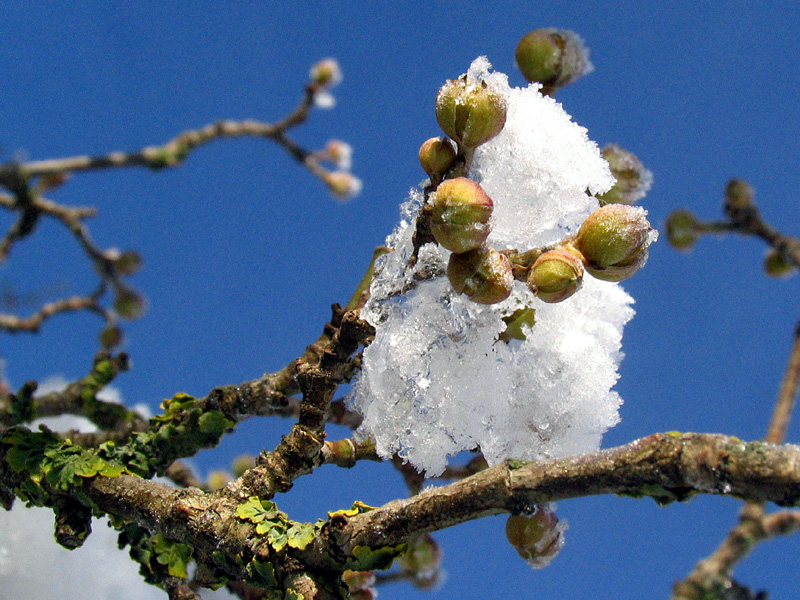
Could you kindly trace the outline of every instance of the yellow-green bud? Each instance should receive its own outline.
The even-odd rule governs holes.
[[[521,39],[516,49],[515,55],[517,64],[524,77],[530,82],[542,83],[542,94],[551,95],[557,90],[571,83],[593,70],[589,58],[589,52],[580,37],[574,31],[546,28],[532,31]]]
[[[734,178],[729,181],[725,189],[725,204],[726,210],[739,210],[747,208],[752,205],[754,196],[754,190],[748,183],[743,180]]]
[[[506,524],[506,534],[509,541],[519,554],[535,568],[542,568],[548,565],[558,553],[563,545],[563,533],[565,526],[560,524],[552,508],[547,505],[536,506],[536,511],[532,516],[518,515],[510,515]]]
[[[335,58],[326,58],[315,63],[310,70],[310,78],[312,82],[320,86],[334,86],[341,82],[342,76],[340,67]]]
[[[563,247],[542,254],[536,261],[528,274],[528,284],[531,290],[543,301],[549,303],[558,303],[568,298],[576,292],[581,286],[584,269],[581,257]]]
[[[105,349],[111,349],[121,344],[123,340],[123,334],[120,328],[112,325],[105,328],[99,333],[99,339],[101,346]]]
[[[643,266],[647,259],[652,229],[646,218],[646,211],[639,207],[617,204],[609,204],[593,212],[580,227],[574,243],[575,247],[585,258],[584,264],[587,271],[597,278],[610,281],[621,281],[631,276]]]
[[[633,204],[645,196],[652,184],[652,173],[646,169],[635,155],[615,144],[607,144],[601,151],[601,155],[608,163],[612,174],[617,181],[608,192],[597,196],[602,204]]]
[[[448,139],[444,138],[430,138],[421,145],[419,152],[419,160],[423,169],[430,178],[440,180],[455,163],[457,155],[455,149]]]
[[[461,253],[478,248],[485,242],[491,230],[490,221],[494,203],[478,183],[466,178],[460,177],[442,182],[432,196],[431,230],[437,242],[452,252]]]
[[[514,281],[510,262],[508,257],[493,249],[480,248],[464,253],[455,253],[451,254],[447,269],[447,276],[456,293],[464,294],[472,301],[482,304],[493,304],[503,301],[510,295]]]
[[[689,251],[697,241],[698,235],[698,222],[693,213],[687,210],[676,210],[671,213],[667,219],[666,224],[666,231],[669,244],[676,249]]]
[[[454,140],[465,147],[474,148],[492,139],[502,130],[506,120],[507,106],[505,99],[489,87],[485,82],[475,83],[468,83],[465,76],[457,80],[449,80],[439,91],[436,101],[436,118],[443,131]]]
[[[209,473],[207,480],[207,484],[210,490],[215,491],[219,490],[225,487],[230,480],[230,475],[227,471],[219,470],[214,470]]]
[[[238,478],[242,476],[246,471],[254,467],[256,463],[256,457],[250,454],[243,454],[238,456],[234,459],[231,467],[234,476]]]
[[[139,318],[144,314],[145,308],[145,301],[143,296],[127,287],[117,286],[115,292],[114,309],[120,318],[130,320]]]
[[[771,277],[777,278],[789,276],[795,272],[797,267],[793,262],[789,261],[783,253],[775,249],[770,249],[767,254],[764,261],[764,269],[766,274]]]
[[[442,560],[442,552],[436,540],[430,534],[424,534],[409,541],[407,552],[396,559],[395,563],[406,573],[413,575],[415,582],[425,583],[435,578],[441,568]]]

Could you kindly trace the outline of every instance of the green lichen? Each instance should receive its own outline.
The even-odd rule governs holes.
[[[353,548],[352,555],[343,565],[344,569],[356,571],[382,570],[390,568],[394,559],[404,554],[408,547],[407,542],[397,546],[386,546],[373,549],[367,546],[356,546]]]
[[[268,543],[275,552],[281,552],[287,545],[293,549],[303,550],[313,541],[324,523],[320,520],[315,523],[294,522],[271,501],[261,500],[254,496],[236,508],[235,514],[237,518],[256,524],[256,534],[261,535],[266,535]]]

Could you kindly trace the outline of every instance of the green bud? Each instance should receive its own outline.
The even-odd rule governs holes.
[[[574,243],[575,247],[585,258],[584,264],[587,270],[595,277],[610,281],[620,281],[631,276],[643,266],[647,259],[647,249],[654,237],[649,223],[646,218],[646,211],[639,207],[617,204],[609,204],[593,212],[580,227]]]
[[[596,278],[601,280],[613,282],[619,282],[630,278],[644,266],[648,260],[649,252],[649,247],[645,245],[630,255],[628,258],[613,265],[605,266],[600,266],[589,263],[585,265],[586,271]]]
[[[435,539],[430,534],[424,534],[409,541],[408,548],[405,554],[396,559],[395,563],[399,566],[402,571],[413,576],[415,585],[425,588],[431,580],[435,580],[440,571],[442,563],[442,551]]]
[[[771,277],[778,278],[789,276],[795,272],[797,267],[793,262],[789,261],[783,253],[775,249],[770,249],[767,254],[764,261],[764,269],[766,274]]]
[[[739,210],[744,209],[752,205],[754,196],[754,190],[748,183],[743,180],[734,178],[729,181],[725,189],[725,204],[726,210]]]
[[[564,541],[563,534],[566,527],[559,522],[551,505],[538,505],[534,514],[530,516],[520,515],[510,515],[506,524],[506,534],[509,541],[519,554],[535,568],[547,567],[563,546]]]
[[[441,138],[430,138],[421,145],[419,152],[419,160],[423,169],[430,178],[440,180],[455,163],[457,154],[453,146],[449,140]]]
[[[538,258],[529,272],[528,285],[538,298],[547,303],[558,303],[568,298],[576,292],[581,286],[584,269],[581,257],[565,248],[559,248],[543,254]]]
[[[645,196],[652,184],[652,173],[646,169],[635,155],[615,144],[607,144],[601,151],[601,155],[608,163],[612,174],[617,181],[608,192],[598,196],[601,204],[633,204]]]
[[[118,286],[115,291],[116,295],[114,302],[114,309],[120,318],[131,320],[139,318],[143,315],[145,308],[145,300],[141,295],[129,288]]]
[[[142,262],[141,256],[137,252],[130,250],[126,250],[113,260],[113,264],[117,271],[122,275],[129,276],[134,274],[140,270]]]
[[[493,202],[478,183],[466,178],[460,177],[442,182],[432,196],[431,231],[439,244],[452,252],[461,253],[478,248],[485,242],[491,230],[490,220],[493,208]]]
[[[698,237],[698,222],[693,213],[687,210],[676,210],[671,213],[667,219],[666,224],[666,231],[669,244],[676,249],[681,250],[690,250],[696,242]]]
[[[589,57],[589,52],[580,37],[574,31],[546,28],[532,31],[521,39],[516,49],[515,55],[517,64],[526,80],[542,84],[541,94],[551,95],[557,90],[573,82],[593,70]]]
[[[214,470],[209,473],[207,480],[207,485],[210,490],[215,491],[219,490],[225,487],[230,480],[230,475],[227,471],[219,470]]]
[[[310,78],[313,83],[320,86],[334,86],[341,82],[342,76],[340,67],[335,58],[327,58],[317,62],[311,67],[310,74]]]
[[[472,301],[482,304],[493,304],[503,301],[510,295],[514,281],[510,261],[506,256],[495,250],[482,247],[465,253],[455,253],[451,254],[447,269],[447,276],[456,293],[464,294]]]
[[[110,326],[103,329],[99,335],[100,345],[105,349],[111,349],[121,344],[122,343],[123,335],[122,330],[116,326]]]
[[[250,454],[243,454],[236,457],[233,461],[231,468],[234,476],[238,478],[242,476],[246,471],[254,467],[256,463],[256,457]]]
[[[457,80],[449,80],[439,91],[436,102],[436,118],[443,131],[454,140],[465,147],[474,148],[492,139],[502,130],[506,120],[507,106],[505,99],[490,88],[485,82],[475,83],[468,83],[465,76]]]

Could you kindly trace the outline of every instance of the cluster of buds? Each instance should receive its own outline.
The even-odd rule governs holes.
[[[532,31],[523,37],[516,48],[515,56],[518,67],[528,82],[537,82],[542,85],[541,93],[551,96],[559,89],[573,82],[593,70],[589,57],[589,53],[581,38],[574,31],[546,28]]]
[[[506,524],[506,535],[508,540],[522,558],[526,560],[534,569],[543,568],[549,565],[564,545],[564,538],[563,534],[566,529],[566,524],[559,521],[555,513],[553,505],[538,505],[532,516],[520,515],[511,515]]]
[[[608,204],[593,212],[583,223],[574,239],[555,249],[542,253],[536,260],[528,273],[527,282],[531,290],[544,302],[553,303],[560,302],[570,297],[581,287],[584,271],[601,280],[617,282],[630,278],[647,262],[650,244],[653,238],[652,231],[643,209],[622,204]]]
[[[513,277],[511,264],[507,256],[488,246],[486,240],[491,230],[490,222],[493,206],[492,200],[476,182],[463,177],[445,180],[432,195],[431,232],[438,243],[452,252],[448,263],[447,276],[456,292],[465,294],[472,301],[484,304],[493,304],[505,300],[510,294],[513,287]]]
[[[797,267],[794,262],[790,261],[784,253],[777,249],[771,248],[767,253],[764,260],[764,271],[768,276],[776,278],[786,277],[793,274],[797,271]]]
[[[479,184],[465,177],[446,178],[455,176],[459,164],[468,166],[472,154],[476,148],[497,136],[505,125],[507,110],[506,100],[484,82],[471,82],[465,76],[446,82],[437,95],[435,111],[438,123],[449,138],[432,138],[424,142],[419,152],[420,165],[430,178],[432,188],[430,229],[433,236],[440,245],[452,252],[447,269],[448,278],[458,294],[463,293],[474,302],[492,304],[505,300],[510,294],[513,287],[513,276],[510,262],[507,256],[488,246],[486,241],[491,229],[493,202]]]

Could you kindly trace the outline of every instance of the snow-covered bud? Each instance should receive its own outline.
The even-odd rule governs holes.
[[[733,210],[739,210],[747,208],[752,205],[754,196],[754,190],[748,183],[743,180],[734,178],[729,181],[725,189],[725,205],[726,211]]]
[[[442,552],[440,547],[434,538],[428,534],[414,538],[409,542],[408,549],[405,554],[398,558],[395,562],[404,572],[413,574],[416,580],[431,580],[441,568],[442,560]]]
[[[456,152],[453,146],[448,139],[435,137],[429,139],[423,143],[419,150],[419,159],[421,167],[432,180],[440,180],[445,173],[453,166],[456,160]]]
[[[345,171],[337,171],[335,172],[325,173],[323,176],[324,181],[335,196],[340,199],[344,200],[349,199],[358,194],[361,190],[363,185],[360,179]]]
[[[574,31],[546,28],[532,31],[523,37],[517,46],[515,55],[517,64],[524,77],[530,82],[537,82],[542,84],[541,92],[551,96],[555,91],[573,82],[594,69],[589,59],[589,50],[585,46],[582,39]]]
[[[482,304],[493,304],[503,301],[510,295],[514,281],[510,262],[508,257],[493,249],[483,247],[464,253],[451,253],[447,269],[447,276],[456,293],[464,294],[472,301]]]
[[[612,174],[617,181],[608,192],[597,196],[602,204],[633,204],[645,196],[652,184],[653,177],[651,172],[645,168],[635,155],[615,144],[609,144],[601,149],[601,154],[608,163]]]
[[[638,271],[647,261],[649,245],[655,237],[646,216],[646,211],[639,207],[616,204],[609,204],[593,212],[580,227],[574,243],[575,247],[585,258],[585,269],[596,278],[608,281],[621,281],[630,277]]]
[[[777,278],[789,276],[795,272],[797,268],[795,264],[789,261],[783,253],[775,249],[770,249],[764,259],[764,268],[765,272],[768,276]]]
[[[437,242],[445,248],[456,253],[462,253],[480,247],[487,238],[491,230],[490,220],[493,208],[493,202],[479,184],[467,178],[460,177],[442,182],[432,196],[431,230]]]
[[[581,287],[584,270],[582,258],[565,248],[558,248],[541,255],[535,262],[528,275],[528,285],[538,298],[547,303],[558,303],[572,296]]]
[[[436,118],[443,131],[450,137],[465,147],[474,148],[492,139],[503,129],[506,120],[507,104],[504,98],[498,94],[485,83],[468,83],[465,76],[457,80],[449,80],[439,91],[436,102]]]
[[[506,524],[506,534],[509,541],[519,554],[523,558],[534,568],[542,568],[548,566],[564,545],[564,537],[563,533],[566,529],[566,525],[559,522],[551,505],[538,505],[533,516],[511,515]]]
[[[331,87],[336,85],[342,81],[342,73],[337,60],[333,58],[326,58],[314,64],[310,70],[310,77],[312,82],[320,86],[326,86]]]
[[[692,212],[683,209],[674,211],[668,217],[666,223],[666,231],[669,244],[676,249],[689,251],[697,241],[698,235],[698,221]]]

